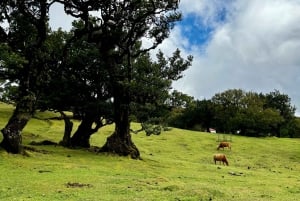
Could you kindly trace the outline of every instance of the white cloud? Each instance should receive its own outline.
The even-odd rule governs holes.
[[[292,102],[298,109],[297,113],[300,114],[300,95],[298,87],[300,83],[300,1],[296,0],[253,0],[249,1],[239,0],[234,1],[226,7],[226,19],[220,23],[216,17],[221,8],[224,7],[223,2],[218,0],[210,1],[206,0],[200,1],[182,0],[181,5],[184,15],[188,13],[196,13],[202,21],[204,19],[214,24],[215,29],[211,38],[205,47],[205,52],[198,50],[204,47],[193,48],[191,53],[186,50],[185,54],[194,54],[194,62],[192,67],[185,72],[185,77],[181,80],[174,84],[176,88],[197,98],[205,97],[209,98],[216,93],[232,88],[240,88],[249,91],[253,91],[267,93],[276,89],[292,98]],[[173,46],[184,50],[187,44],[181,44],[177,41],[186,41],[184,36],[180,35],[180,30],[175,30],[175,34],[160,47],[167,49]],[[173,41],[173,45],[169,45]]]
[[[233,1],[231,0],[225,0],[227,1],[221,0],[196,0],[198,1],[192,0],[182,0],[180,3],[180,8],[183,13],[187,15],[188,14],[194,14],[199,17],[200,22],[198,23],[204,25],[213,27],[218,25],[218,19],[222,16],[220,16],[224,10],[227,10],[231,5]]]
[[[61,28],[64,30],[70,30],[72,26],[72,22],[74,19],[72,16],[68,15],[64,12],[64,8],[62,4],[55,3],[50,7],[49,22],[49,23],[51,27],[53,30],[58,30],[56,29]]]

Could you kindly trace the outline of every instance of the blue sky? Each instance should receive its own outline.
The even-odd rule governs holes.
[[[292,99],[292,104],[297,107],[297,115],[300,115],[300,67],[300,0],[187,0],[180,0],[180,9],[183,14],[183,20],[176,25],[172,31],[170,37],[163,42],[159,47],[164,53],[171,54],[177,47],[181,50],[183,55],[194,55],[194,60],[193,65],[184,73],[184,77],[173,85],[176,89],[195,97],[197,99],[210,98],[215,94],[230,89],[242,89],[246,91],[252,91],[266,93],[276,90],[288,95]],[[50,22],[53,28],[62,27],[69,30],[72,19],[68,17],[64,16],[62,8],[55,6],[51,9]]]
[[[207,43],[210,39],[211,38],[214,27],[210,26],[203,26],[203,25],[202,21],[197,18],[197,15],[193,14],[189,14],[185,16],[184,16],[182,20],[183,21],[178,22],[177,26],[180,27],[182,34],[183,35],[188,39],[189,43],[189,44],[196,45],[202,45]]]
[[[195,45],[204,45],[208,43],[212,36],[215,29],[217,28],[216,25],[217,24],[219,25],[226,21],[226,19],[227,11],[225,7],[221,6],[222,7],[219,7],[217,11],[213,17],[214,23],[207,22],[207,19],[202,15],[196,12],[184,13],[184,14],[181,21],[177,23],[177,26],[180,27],[182,34],[183,35],[188,39],[190,44]]]
[[[185,46],[184,49],[191,50],[192,47],[196,46],[203,47],[200,49],[205,50],[205,46],[208,44],[212,37],[214,32],[218,27],[220,25],[224,22],[226,22],[227,10],[227,5],[233,2],[228,0],[227,4],[221,3],[214,7],[215,10],[211,16],[203,15],[204,11],[191,10],[191,12],[183,12],[182,20],[177,23],[177,28],[181,29],[181,33],[188,41],[188,46]],[[215,3],[209,4],[203,4],[203,10],[212,10],[212,7],[209,5],[214,5]],[[186,0],[182,2],[187,2]]]

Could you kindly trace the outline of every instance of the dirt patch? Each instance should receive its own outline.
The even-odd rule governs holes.
[[[94,187],[90,184],[86,184],[74,182],[75,183],[69,182],[66,184],[65,184],[67,188],[78,188],[89,187],[87,188]]]

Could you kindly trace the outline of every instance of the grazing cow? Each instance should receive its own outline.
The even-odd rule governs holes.
[[[220,142],[220,143],[217,149],[218,150],[221,148],[223,148],[223,151],[225,147],[229,147],[227,148],[231,150],[231,146],[229,142]]]
[[[216,161],[220,161],[220,165],[221,163],[222,162],[224,166],[225,163],[228,167],[229,164],[225,155],[226,154],[215,154],[213,157],[215,163],[216,165]]]

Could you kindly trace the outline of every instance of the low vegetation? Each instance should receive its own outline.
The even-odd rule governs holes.
[[[23,143],[27,148],[26,155],[9,154],[4,150],[0,149],[0,200],[32,200],[55,201],[80,200],[90,201],[101,200],[127,201],[137,200],[142,201],[161,200],[172,201],[187,200],[191,201],[210,200],[297,200],[300,196],[300,164],[300,139],[294,139],[270,137],[266,138],[253,138],[238,136],[232,136],[232,150],[217,150],[219,134],[212,134],[178,129],[174,128],[157,136],[147,136],[143,134],[133,135],[133,141],[140,149],[142,160],[133,160],[129,157],[122,157],[105,153],[95,153],[96,148],[75,150],[55,145],[30,145],[31,141],[38,142],[44,141],[59,142],[62,138],[64,126],[63,120],[40,120],[46,118],[49,114],[42,113],[36,115],[40,118],[32,118],[23,131]],[[96,146],[102,146],[113,130],[114,126],[108,126],[101,129],[91,139],[91,145]],[[0,104],[0,128],[4,127],[12,111],[12,106]],[[225,153],[229,162],[229,166],[215,165],[213,159],[214,153]],[[138,128],[138,123],[131,126]],[[75,126],[79,124],[75,122]]]

